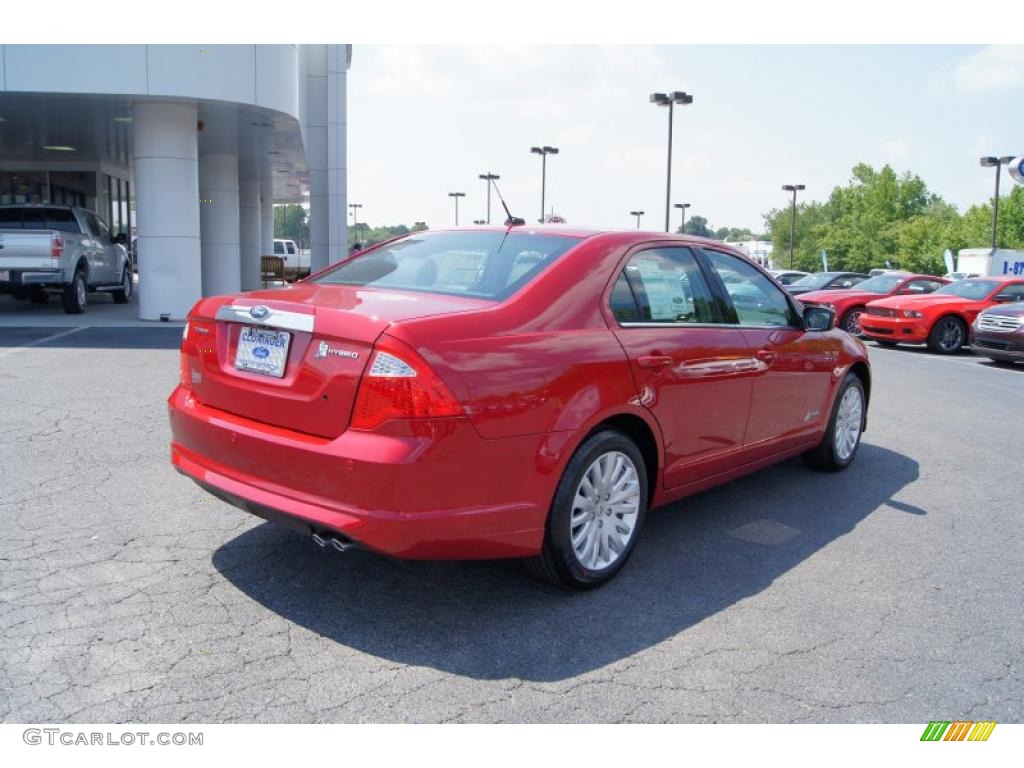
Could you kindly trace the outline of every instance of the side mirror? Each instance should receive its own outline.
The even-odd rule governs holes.
[[[803,313],[803,323],[805,331],[814,332],[823,332],[833,329],[835,322],[835,314],[833,310],[829,308],[817,305],[805,305]]]

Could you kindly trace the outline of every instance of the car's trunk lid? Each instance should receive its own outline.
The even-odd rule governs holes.
[[[347,428],[362,374],[368,363],[376,340],[393,321],[487,307],[491,302],[460,297],[403,291],[390,291],[304,283],[277,290],[253,292],[202,303],[190,323],[189,336],[184,348],[190,357],[191,387],[199,401],[221,410],[286,429],[324,437],[337,437]],[[249,364],[272,366],[277,360],[283,362],[282,375],[245,369]],[[268,351],[258,359],[253,356],[256,346]]]

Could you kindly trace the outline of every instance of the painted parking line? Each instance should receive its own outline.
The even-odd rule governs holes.
[[[91,326],[79,326],[24,343],[24,344],[6,349],[0,351],[0,358],[13,354],[21,350],[37,346],[77,333]]]

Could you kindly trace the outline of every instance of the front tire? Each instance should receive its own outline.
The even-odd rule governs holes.
[[[937,321],[930,332],[927,341],[927,345],[930,350],[939,354],[954,354],[958,352],[967,340],[966,326],[960,318],[953,316],[946,316]]]
[[[123,270],[120,288],[112,292],[113,301],[118,304],[124,304],[130,301],[133,289],[132,273],[127,263]]]
[[[64,287],[62,294],[62,303],[64,311],[68,314],[80,314],[84,312],[87,302],[87,288],[85,272],[80,268],[75,271],[71,284]]]
[[[835,472],[846,468],[853,460],[859,448],[866,410],[866,402],[863,385],[860,377],[853,373],[848,373],[842,383],[835,399],[825,435],[817,447],[803,454],[803,458],[808,465],[818,470]]]
[[[526,562],[527,566],[536,576],[566,589],[587,590],[604,584],[620,571],[633,551],[646,513],[648,494],[648,479],[642,455],[634,442],[618,430],[606,429],[591,435],[577,450],[569,462],[557,487],[546,525],[542,554]]]

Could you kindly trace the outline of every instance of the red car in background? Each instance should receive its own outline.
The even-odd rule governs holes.
[[[865,345],[833,327],[834,315],[823,307],[801,307],[756,264],[722,243],[665,234],[481,227],[467,230],[416,233],[376,246],[301,282],[277,289],[200,299],[189,315],[182,342],[180,383],[169,398],[172,465],[219,498],[341,550],[358,545],[389,555],[415,559],[523,557],[541,577],[570,588],[589,588],[610,579],[629,558],[647,510],[798,454],[817,469],[840,470],[852,463],[866,422],[870,376]]]
[[[931,294],[920,296],[898,296],[869,302],[861,319],[862,336],[885,345],[894,345],[898,343],[925,344],[933,351],[942,354],[953,354],[968,342],[968,328],[981,311],[1002,302],[1020,301],[1024,295],[1024,279],[999,276],[971,278],[950,283]]]
[[[837,319],[836,326],[855,336],[861,336],[860,321],[867,303],[885,296],[904,295],[922,295],[932,293],[950,282],[946,279],[927,275],[896,271],[889,271],[870,278],[849,289],[818,291],[802,294],[797,298],[804,304],[816,304],[833,308]]]

